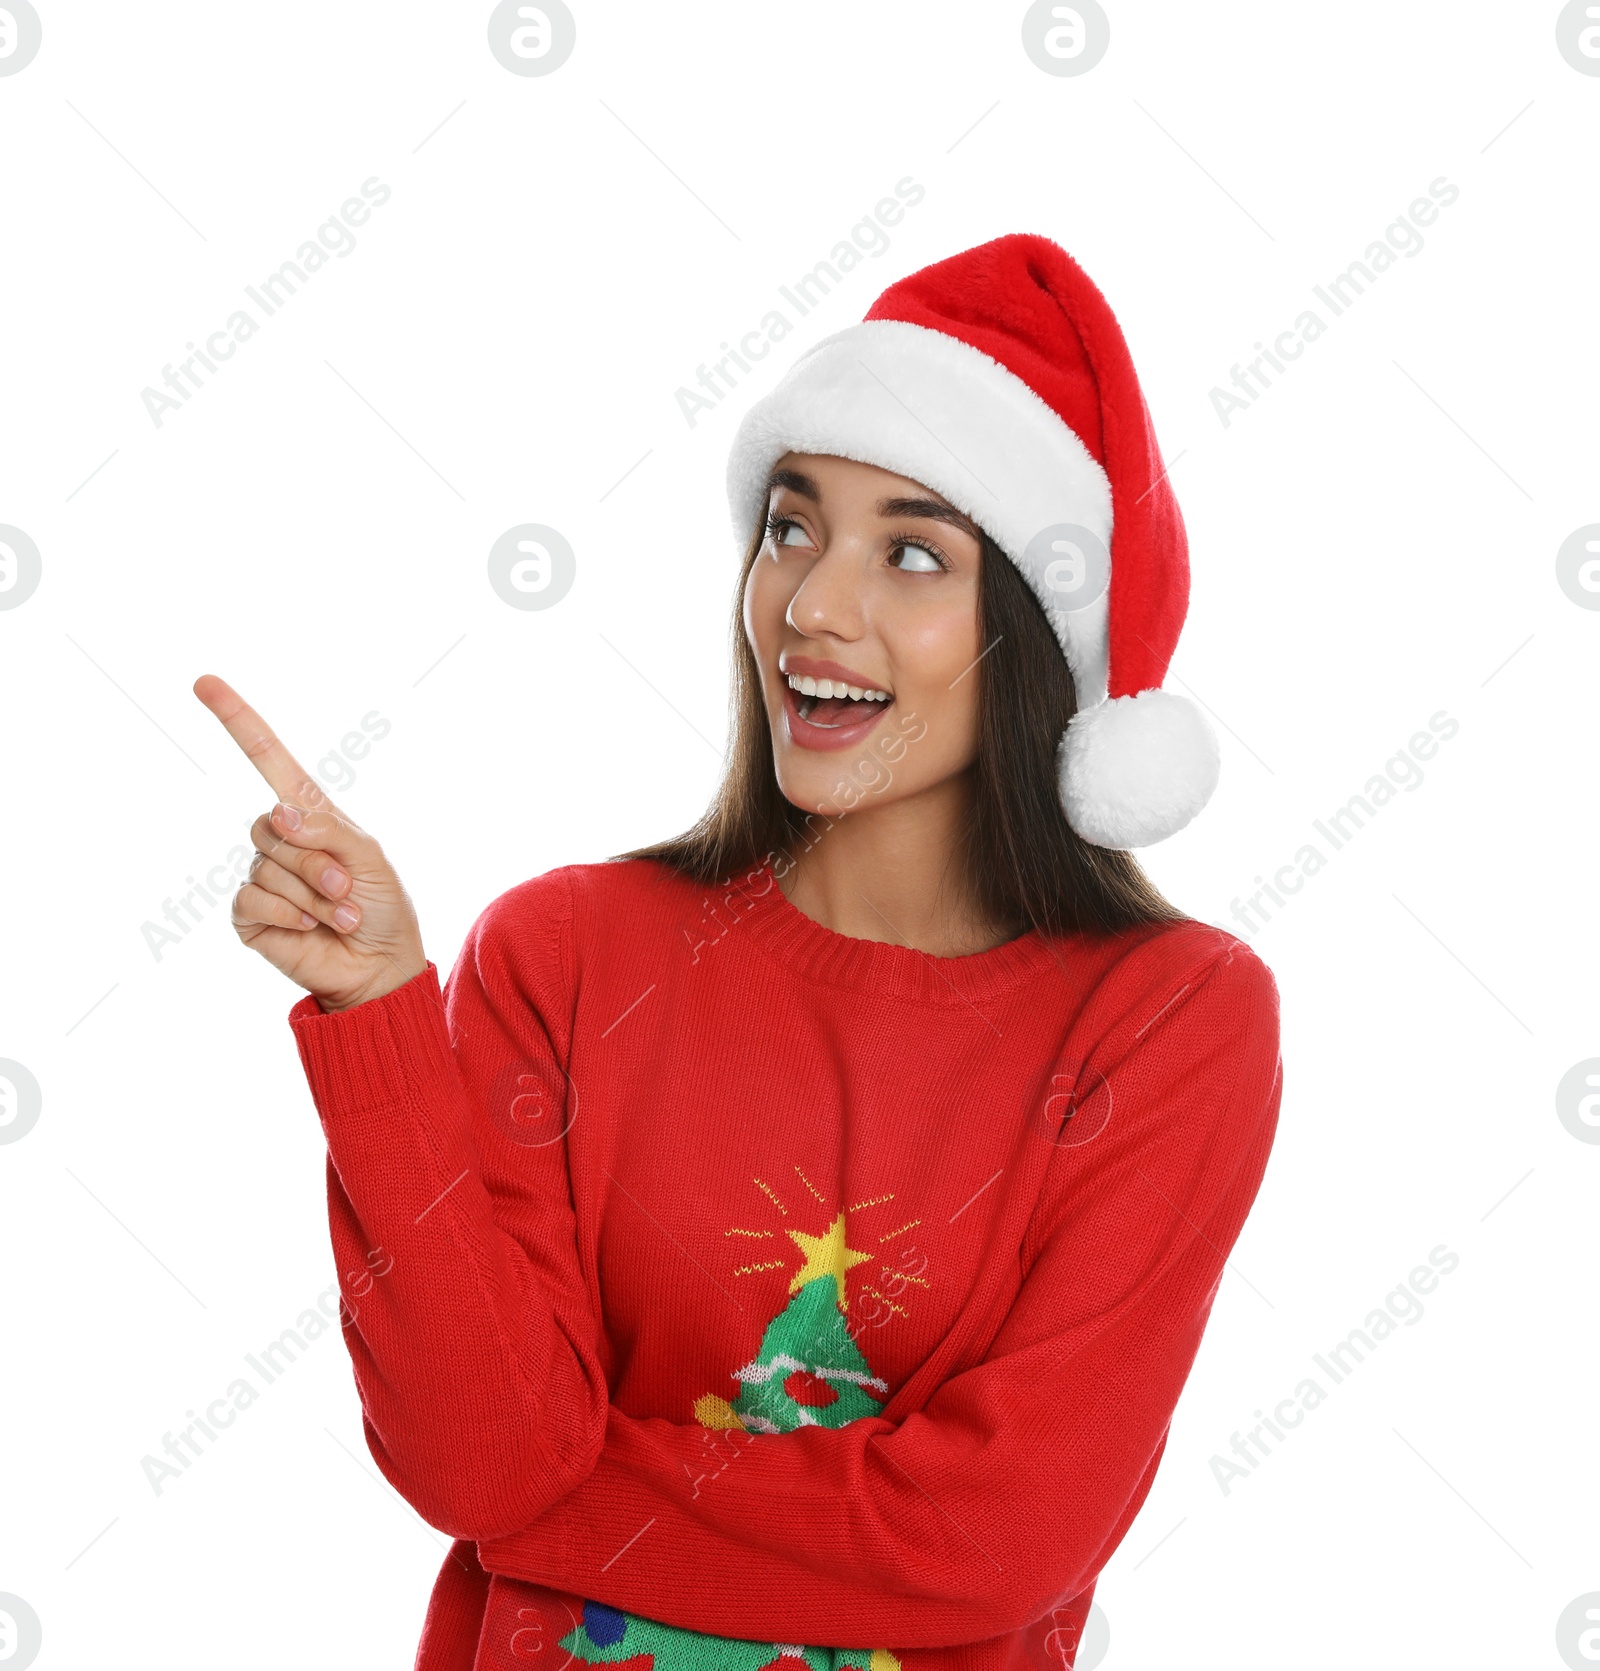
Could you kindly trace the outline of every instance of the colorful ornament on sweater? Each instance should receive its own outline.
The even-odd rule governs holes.
[[[653,1655],[652,1671],[768,1671],[802,1671],[839,1671],[848,1666],[866,1671],[899,1671],[899,1660],[885,1650],[823,1649],[796,1645],[766,1644],[703,1634],[644,1619],[592,1601],[584,1601],[582,1624],[560,1639],[559,1645],[584,1664],[615,1664]]]

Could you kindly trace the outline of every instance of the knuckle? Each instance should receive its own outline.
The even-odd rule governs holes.
[[[289,875],[282,865],[273,857],[264,853],[258,853],[250,871],[250,880],[262,888],[280,888]]]
[[[316,850],[295,847],[269,827],[266,842],[261,844],[262,861],[257,877],[258,882],[264,874],[268,879],[297,876],[307,878],[320,872],[313,869],[317,856]]]
[[[348,820],[330,807],[309,815],[307,827],[319,842],[326,845],[337,843],[348,844],[353,829]]]

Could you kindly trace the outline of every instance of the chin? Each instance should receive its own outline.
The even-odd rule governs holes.
[[[849,811],[846,800],[859,805],[863,794],[850,762],[838,762],[830,776],[821,776],[814,770],[787,770],[775,763],[779,787],[786,800],[803,814],[837,818]]]
[[[870,811],[910,797],[929,785],[911,781],[868,751],[835,755],[824,765],[791,757],[801,751],[789,750],[786,758],[775,759],[775,772],[782,795],[804,814],[839,820],[853,811]]]

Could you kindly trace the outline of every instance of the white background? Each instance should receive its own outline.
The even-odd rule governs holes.
[[[1021,4],[578,4],[574,55],[549,77],[509,74],[486,48],[487,5],[41,6],[43,50],[0,88],[4,232],[0,516],[38,543],[42,584],[0,623],[5,778],[0,1043],[44,1088],[38,1126],[0,1151],[6,1473],[0,1580],[44,1620],[43,1666],[409,1666],[444,1541],[381,1482],[365,1450],[346,1350],[331,1330],[158,1497],[140,1467],[331,1282],[321,1136],[284,1016],[299,993],[235,941],[224,901],[157,959],[142,926],[239,843],[271,795],[189,689],[208,670],[232,681],[313,767],[374,710],[392,724],[336,798],[383,841],[417,899],[430,954],[446,971],[473,917],[515,881],[681,830],[707,801],[721,763],[734,549],[721,473],[737,416],[809,342],[855,321],[894,277],[1003,232],[1047,233],[1083,261],[1124,323],[1191,534],[1195,595],[1172,675],[1219,719],[1223,784],[1198,822],[1145,857],[1171,898],[1218,924],[1441,709],[1460,733],[1251,940],[1281,984],[1286,1088],[1274,1157],[1216,1303],[1153,1493],[1099,1582],[1112,1671],[1187,1665],[1558,1667],[1557,1616],[1600,1583],[1594,1435],[1596,1147],[1557,1120],[1557,1081],[1597,1054],[1593,662],[1600,620],[1556,585],[1560,542],[1597,520],[1594,167],[1600,84],[1561,59],[1552,4],[1113,4],[1106,58],[1081,77],[1045,75],[1021,50]],[[673,396],[908,174],[927,196],[740,389],[690,429]],[[359,235],[158,429],[139,396],[375,174],[393,190]],[[1259,402],[1223,427],[1208,396],[1442,175],[1460,198]],[[1209,1464],[1443,1243],[1460,1266],[1272,1455],[1224,1495]],[[577,583],[553,610],[509,609],[485,580],[495,536],[529,520],[558,527],[577,552]]]

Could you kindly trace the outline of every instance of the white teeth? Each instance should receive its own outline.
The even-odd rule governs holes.
[[[882,701],[886,702],[892,699],[888,691],[866,687],[857,687],[843,682],[790,673],[785,676],[790,687],[800,694],[821,699],[849,697],[855,700]]]

